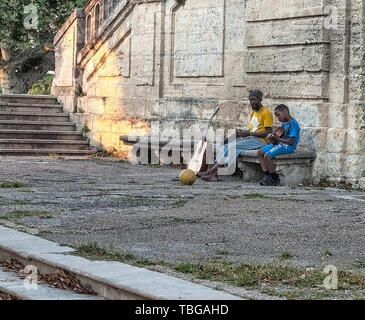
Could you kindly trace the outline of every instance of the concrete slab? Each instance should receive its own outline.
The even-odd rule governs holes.
[[[45,253],[65,253],[75,251],[71,247],[61,246],[59,244],[25,233],[16,231],[12,229],[0,226],[0,251],[1,248],[22,253],[26,255],[31,255]]]

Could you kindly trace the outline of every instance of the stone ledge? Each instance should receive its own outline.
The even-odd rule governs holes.
[[[74,10],[74,11],[71,15],[62,26],[55,36],[54,39],[53,44],[54,48],[60,40],[74,22],[77,19],[83,19],[85,18],[83,9],[78,8]]]
[[[316,157],[316,152],[308,149],[299,149],[294,152],[295,153],[279,155],[274,159],[282,184],[287,185],[309,184],[312,180],[312,164]],[[242,172],[242,177],[245,182],[259,181],[264,176],[257,157],[257,149],[241,152],[237,162],[238,167]]]
[[[300,150],[297,150],[293,153],[289,154],[285,154],[279,155],[275,158],[276,161],[285,160],[296,160],[301,159],[305,160],[305,159],[313,161],[314,160],[316,156],[316,152],[313,150],[298,149]],[[258,164],[257,155],[257,150],[247,150],[249,151],[245,151],[241,152],[240,157],[244,159],[244,161],[251,162],[257,162]]]

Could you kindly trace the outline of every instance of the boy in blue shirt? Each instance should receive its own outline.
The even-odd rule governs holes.
[[[272,143],[258,150],[258,158],[264,173],[264,177],[260,184],[265,186],[278,185],[280,184],[280,180],[279,176],[276,172],[276,167],[272,159],[278,155],[292,153],[297,147],[300,137],[300,127],[296,119],[292,118],[290,114],[289,109],[286,105],[280,104],[275,109],[274,113],[277,118],[282,124],[280,132],[281,131],[282,135],[275,134],[268,134],[267,139]]]

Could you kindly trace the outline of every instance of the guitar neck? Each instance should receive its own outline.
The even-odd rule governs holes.
[[[209,128],[210,128],[212,121],[215,116],[219,110],[220,109],[219,106],[211,117],[209,121],[208,125],[205,131],[205,133],[202,138],[202,141],[206,141],[207,136]]]

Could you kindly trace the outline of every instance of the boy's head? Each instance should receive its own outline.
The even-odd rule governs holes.
[[[286,105],[282,104],[280,104],[275,108],[274,113],[277,118],[280,122],[283,122],[290,117],[289,109]]]
[[[250,90],[249,93],[249,98],[252,109],[256,111],[260,109],[262,107],[262,103],[261,105],[263,95],[261,91],[259,90]]]

